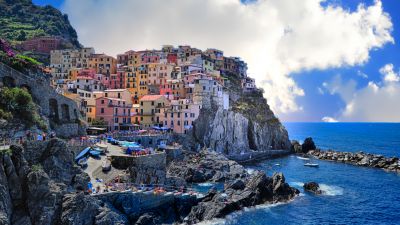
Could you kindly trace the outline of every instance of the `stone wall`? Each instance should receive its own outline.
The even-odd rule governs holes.
[[[24,74],[0,62],[0,80],[3,85],[9,84],[7,85],[14,87],[26,87],[32,96],[34,101],[40,106],[40,114],[50,118],[53,123],[52,124],[55,129],[59,126],[65,123],[74,123],[78,124],[76,120],[82,119],[82,115],[81,115],[77,105],[74,101],[64,96],[57,93],[50,85],[50,79],[49,75],[40,73],[34,73]],[[69,133],[68,137],[84,134],[85,129],[79,128],[77,130],[75,125],[72,130],[68,132],[66,132],[65,128],[59,128],[63,134]]]
[[[131,178],[131,182],[138,184],[164,184],[166,177],[166,153],[158,153],[150,155],[137,157],[129,156],[111,156],[112,166],[118,169],[128,169]]]

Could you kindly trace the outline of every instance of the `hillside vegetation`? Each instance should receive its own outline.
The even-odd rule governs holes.
[[[49,36],[62,36],[66,41],[66,47],[79,47],[80,45],[78,41],[77,34],[73,27],[70,24],[67,15],[63,15],[60,11],[51,6],[45,6],[43,7],[34,5],[31,0],[0,0],[0,38],[3,38],[9,41],[14,46],[19,43],[34,37]]]

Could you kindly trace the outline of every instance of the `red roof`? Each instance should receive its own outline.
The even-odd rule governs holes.
[[[162,97],[165,97],[162,95],[144,95],[141,99],[140,97],[140,101],[153,101],[157,100]]]

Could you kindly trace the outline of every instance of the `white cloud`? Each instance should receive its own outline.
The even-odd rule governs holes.
[[[365,73],[359,70],[357,71],[357,75],[365,79],[368,79],[368,75]]]
[[[303,89],[296,84],[290,74],[304,70],[329,68],[360,64],[368,61],[370,50],[381,47],[386,43],[394,41],[391,36],[392,24],[389,15],[383,12],[381,1],[377,0],[370,6],[360,5],[354,13],[337,6],[321,7],[322,0],[306,0],[298,1],[294,4],[293,0],[259,0],[254,3],[244,5],[238,0],[148,0],[144,1],[132,0],[65,0],[63,11],[69,14],[71,22],[77,30],[82,43],[87,46],[93,46],[99,51],[114,55],[132,49],[160,48],[161,44],[187,44],[204,49],[209,47],[218,48],[225,51],[226,55],[240,56],[248,62],[250,75],[256,78],[257,83],[265,89],[265,94],[271,107],[278,113],[286,113],[301,110],[301,106],[296,103],[296,97],[305,95]]]
[[[400,81],[400,78],[399,73],[394,72],[393,67],[394,67],[393,64],[386,64],[386,65],[382,67],[379,71],[384,77],[384,81],[389,82],[396,82]]]
[[[342,82],[340,78],[335,77],[327,86],[332,94],[339,94],[347,106],[342,111],[340,116],[338,117],[340,121],[346,121],[385,122],[400,122],[400,106],[399,102],[400,96],[400,81],[397,79],[388,78],[388,76],[393,77],[398,76],[398,74],[394,73],[392,64],[388,64],[381,68],[380,71],[383,75],[382,82],[378,82],[378,83],[371,81],[364,87],[356,91],[354,81]],[[350,89],[352,89],[352,94],[348,94]]]
[[[322,121],[325,122],[331,123],[338,122],[339,122],[339,121],[331,117],[326,116],[322,118]]]

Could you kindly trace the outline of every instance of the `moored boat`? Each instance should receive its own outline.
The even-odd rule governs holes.
[[[313,167],[319,167],[319,164],[315,163],[305,163],[304,166]]]
[[[103,171],[107,171],[111,170],[111,161],[107,159],[105,159],[102,163],[102,169]]]

